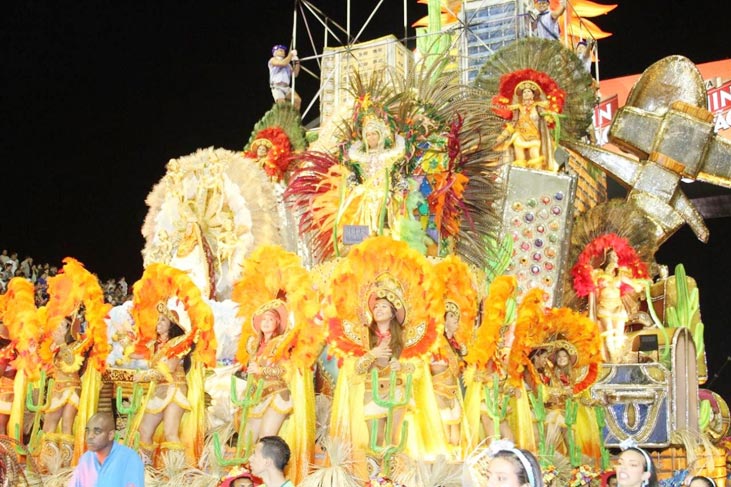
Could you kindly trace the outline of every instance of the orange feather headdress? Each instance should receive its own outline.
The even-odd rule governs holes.
[[[112,306],[104,301],[104,294],[97,277],[86,269],[80,262],[73,258],[68,257],[63,260],[64,264],[60,272],[48,280],[48,286],[49,300],[47,306],[47,321],[45,327],[49,334],[58,327],[65,318],[77,312],[83,304],[84,314],[87,324],[85,335],[91,348],[90,361],[98,371],[103,371],[106,366],[106,359],[111,350],[107,334],[107,328],[105,320]],[[45,356],[50,350],[50,335],[47,335],[42,349]]]
[[[386,237],[372,237],[351,248],[349,254],[339,262],[333,271],[327,291],[325,314],[329,327],[331,349],[341,358],[348,356],[361,356],[367,352],[365,344],[360,343],[361,327],[370,322],[367,304],[373,283],[385,274],[398,281],[403,294],[403,304],[405,309],[403,358],[420,357],[430,352],[437,338],[443,332],[444,300],[444,284],[425,257],[405,243]]]
[[[235,283],[231,298],[239,304],[238,315],[244,319],[236,357],[239,364],[246,365],[250,358],[247,343],[256,333],[254,319],[265,310],[281,310],[283,305],[288,315],[282,314],[287,322],[284,328],[285,337],[274,352],[274,360],[282,358],[296,361],[298,366],[309,367],[313,364],[320,352],[325,338],[325,329],[318,325],[320,305],[319,293],[314,289],[312,276],[302,265],[300,258],[295,254],[273,245],[264,245],[255,249],[249,257],[244,260],[241,279]]]
[[[178,355],[196,343],[193,358],[210,367],[215,366],[217,344],[213,327],[213,313],[208,303],[204,300],[200,290],[193,282],[186,272],[161,263],[148,265],[141,279],[133,285],[133,305],[131,313],[138,331],[138,352],[148,353],[146,345],[156,338],[156,325],[159,313],[158,308],[159,302],[167,303],[170,298],[177,298],[190,318],[191,328],[186,337],[175,349],[168,352],[172,355]]]

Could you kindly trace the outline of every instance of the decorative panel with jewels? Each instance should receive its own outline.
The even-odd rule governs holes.
[[[559,306],[562,295],[563,272],[565,268],[569,247],[576,183],[576,175],[558,174],[508,166],[506,200],[503,210],[503,231],[513,237],[513,255],[506,273],[517,277],[519,297],[530,289],[537,287],[544,289],[547,297],[546,305]]]

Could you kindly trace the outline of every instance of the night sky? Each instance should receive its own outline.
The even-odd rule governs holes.
[[[266,66],[272,44],[291,43],[294,1],[171,2],[162,0],[152,2],[16,1],[4,6],[0,25],[0,56],[3,82],[1,116],[3,211],[0,227],[0,246],[43,262],[58,263],[67,255],[76,257],[102,277],[126,276],[131,283],[141,275],[142,222],[146,213],[145,196],[162,176],[167,161],[209,146],[241,150],[253,126],[271,105]],[[720,2],[625,0],[611,14],[592,20],[614,36],[599,42],[601,77],[606,78],[638,73],[654,61],[671,54],[684,54],[697,63],[728,58],[728,14]],[[731,320],[725,310],[729,296],[731,217],[707,220],[711,233],[709,245],[700,244],[686,227],[661,248],[656,260],[672,267],[682,261],[701,288],[701,309],[707,330],[710,375],[717,373],[731,351]],[[386,0],[361,41],[391,33],[402,37],[403,1]],[[353,0],[352,31],[357,32],[377,1]],[[333,19],[345,26],[345,0],[312,2]],[[297,86],[306,106],[317,90],[317,82],[302,73]],[[697,183],[686,188],[690,197],[731,192]],[[312,54],[303,23],[298,23],[297,45],[301,58]],[[730,397],[731,365],[713,386]],[[426,7],[409,0],[409,23],[426,14]],[[324,37],[313,16],[307,18],[319,47]],[[318,73],[317,65],[310,61],[305,66]]]

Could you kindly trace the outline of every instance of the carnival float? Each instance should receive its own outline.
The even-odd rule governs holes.
[[[293,451],[287,474],[297,485],[484,485],[484,451],[491,440],[506,439],[538,456],[546,485],[598,485],[620,443],[630,438],[649,450],[665,478],[681,472],[706,475],[725,486],[726,464],[722,442],[729,429],[729,408],[718,394],[699,388],[707,377],[702,323],[695,284],[679,265],[672,273],[654,258],[658,247],[685,223],[703,240],[709,237],[701,216],[678,186],[682,177],[731,188],[731,142],[716,134],[706,106],[706,89],[696,67],[680,55],[662,59],[646,70],[615,117],[608,139],[623,152],[593,144],[592,121],[598,86],[575,43],[606,34],[586,19],[592,9],[612,9],[583,0],[568,7],[561,30],[564,41],[536,37],[530,27],[531,11],[511,0],[514,38],[493,53],[462,61],[456,51],[463,35],[448,22],[466,14],[461,2],[435,2],[413,53],[391,38],[324,50],[320,128],[307,131],[294,104],[295,57],[276,45],[269,71],[286,74],[287,83],[271,82],[275,103],[254,128],[242,151],[208,148],[169,161],[164,176],[150,193],[144,226],[144,275],[133,287],[133,300],[117,307],[106,304],[95,276],[72,257],[49,283],[50,303],[36,309],[31,283],[16,277],[0,300],[0,373],[1,466],[11,485],[63,485],[84,447],[84,426],[95,411],[114,412],[119,441],[137,450],[146,462],[149,485],[214,485],[245,472],[254,445],[261,436],[282,435]],[[607,174],[627,187],[627,198],[606,200]],[[358,62],[385,50],[384,64]]]

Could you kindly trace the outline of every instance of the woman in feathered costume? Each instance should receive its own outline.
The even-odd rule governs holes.
[[[587,390],[596,380],[601,359],[601,341],[598,327],[592,320],[569,308],[544,308],[544,291],[536,288],[527,292],[518,308],[514,339],[510,352],[508,367],[508,379],[511,386],[524,388],[527,381],[530,385],[543,384],[541,396],[537,395],[537,389],[532,391],[538,400],[544,402],[549,412],[545,420],[547,426],[544,444],[538,445],[541,451],[548,451],[552,447],[562,453],[569,453],[568,447],[576,445],[583,454],[599,459],[599,431],[593,409],[588,406]],[[566,445],[564,408],[569,397],[578,403],[576,421],[572,438],[573,445]],[[547,350],[550,354],[548,367],[543,372],[548,381],[546,385],[531,359],[536,350]]]
[[[318,262],[342,254],[343,233],[345,225],[366,225],[370,235],[387,235],[406,242],[423,252],[427,249],[457,254],[478,267],[484,266],[486,259],[485,235],[495,233],[499,219],[490,203],[500,198],[501,189],[494,174],[499,165],[498,155],[491,150],[501,119],[484,111],[484,92],[459,84],[456,72],[445,70],[446,57],[420,64],[405,77],[392,73],[387,80],[383,73],[370,75],[368,84],[356,73],[351,77],[350,91],[355,101],[351,113],[334,118],[324,127],[312,149],[296,157],[301,164],[291,178],[286,194],[289,203],[301,213],[300,233],[312,240],[313,255]]]
[[[1,319],[2,313],[0,313],[0,435],[9,435],[6,428],[11,411],[13,399],[13,381],[17,371],[11,363],[14,359],[16,355],[15,347],[10,338],[8,328],[3,324]]]
[[[41,357],[49,364],[49,375],[54,381],[48,392],[49,404],[44,411],[41,462],[47,465],[59,445],[63,466],[69,466],[84,452],[85,428],[87,420],[97,411],[99,389],[101,385],[101,373],[104,369],[109,348],[104,319],[112,306],[104,302],[104,295],[97,278],[84,268],[82,264],[71,258],[65,258],[62,270],[48,281],[49,302],[46,307],[46,326],[47,334],[40,350]],[[88,365],[82,377],[80,372],[86,361]],[[82,333],[82,320],[85,325]]]
[[[558,170],[554,157],[554,151],[560,140],[568,137],[578,139],[584,136],[590,126],[595,100],[591,77],[582,65],[582,61],[571,51],[555,41],[535,38],[520,39],[499,50],[485,62],[475,82],[477,86],[486,90],[492,97],[492,111],[508,122],[498,139],[500,143],[497,149],[510,151],[510,158],[517,165],[534,169]]]
[[[625,343],[625,326],[629,316],[628,305],[637,306],[636,293],[642,290],[650,278],[649,269],[657,244],[653,225],[631,202],[620,200],[612,200],[593,208],[578,219],[572,232],[571,263],[572,286],[565,302],[577,298],[588,298],[588,312],[590,317],[601,325],[604,338],[603,354],[605,359],[614,362],[621,362]],[[576,303],[580,306],[585,303]]]
[[[7,412],[7,430],[10,436],[15,437],[15,431],[27,431],[24,427],[24,417],[26,410],[26,397],[27,385],[29,381],[37,381],[41,374],[41,360],[39,354],[39,342],[43,335],[45,316],[35,307],[34,290],[33,283],[24,278],[17,277],[10,280],[5,293],[0,295],[0,320],[7,329],[10,344],[6,346],[5,351],[12,350],[12,356],[8,355],[4,359],[9,361],[6,366],[6,371],[8,366],[16,370],[14,379],[8,384],[9,390],[3,387],[4,393],[3,399],[10,402]]]
[[[329,285],[326,315],[330,329],[329,348],[342,360],[332,406],[330,434],[352,444],[354,467],[358,476],[366,478],[366,452],[378,457],[380,449],[397,445],[415,457],[448,452],[426,358],[431,356],[431,348],[442,330],[444,313],[443,284],[425,258],[405,244],[386,237],[373,237],[356,246],[335,268]],[[390,405],[394,429],[386,436],[385,427]],[[407,433],[401,433],[398,420],[402,416],[409,425]]]
[[[299,112],[290,104],[276,104],[259,120],[252,131],[248,142],[244,148],[244,157],[253,161],[266,173],[272,183],[276,204],[276,213],[270,214],[270,219],[278,225],[281,236],[281,241],[257,242],[257,244],[279,244],[289,251],[302,254],[303,248],[298,239],[298,215],[287,209],[284,202],[283,195],[292,172],[292,167],[295,160],[293,154],[304,151],[307,147],[305,132]]]
[[[239,305],[239,316],[244,320],[236,358],[247,374],[248,387],[253,391],[261,387],[261,395],[258,403],[249,410],[248,417],[239,419],[246,422],[246,442],[250,439],[252,447],[262,436],[279,435],[286,440],[293,452],[287,472],[295,484],[306,476],[314,450],[315,419],[314,414],[314,384],[312,367],[324,344],[324,334],[317,320],[320,304],[319,294],[314,290],[311,277],[296,255],[276,246],[260,246],[243,263],[242,278],[234,285],[233,298]]]
[[[529,439],[533,437],[525,434],[526,428],[517,428],[513,418],[524,417],[527,410],[524,404],[507,403],[510,390],[506,381],[507,354],[510,346],[511,330],[514,320],[516,282],[513,276],[497,276],[490,285],[488,293],[482,304],[481,322],[466,356],[465,360],[468,365],[463,376],[466,388],[463,433],[466,450],[471,451],[484,439],[489,437],[513,440],[515,431],[519,434],[518,445],[527,448],[531,446]],[[511,410],[499,411],[509,405]],[[528,402],[524,393],[522,398]]]
[[[135,373],[134,380],[148,385],[146,395],[132,420],[127,444],[133,446],[138,432],[140,452],[148,463],[154,463],[156,432],[162,424],[161,451],[173,456],[185,456],[187,465],[195,465],[202,451],[205,428],[203,381],[203,366],[215,366],[216,340],[213,331],[213,315],[210,307],[202,297],[199,289],[184,272],[163,264],[149,265],[140,280],[133,287],[133,306],[131,312],[137,332],[137,343],[133,357],[148,359],[148,368]]]
[[[455,256],[449,256],[435,265],[435,271],[445,280],[445,300],[444,333],[437,341],[437,349],[432,354],[430,368],[435,394],[446,436],[451,446],[455,448],[457,455],[461,457],[460,446],[460,427],[463,409],[463,400],[460,382],[461,373],[465,364],[464,358],[471,343],[477,315],[478,297],[470,269],[462,260]]]

